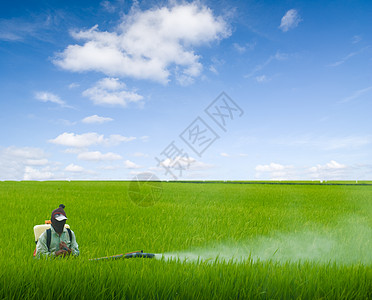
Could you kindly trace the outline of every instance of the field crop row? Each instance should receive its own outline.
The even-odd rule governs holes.
[[[153,206],[143,207],[132,201],[128,195],[128,182],[0,182],[0,201],[2,236],[0,282],[0,299],[38,298],[75,299],[127,298],[132,299],[219,299],[254,298],[258,299],[289,298],[367,299],[372,297],[372,200],[372,190],[371,186],[243,185],[225,183],[207,184],[179,183],[162,183],[162,193]],[[50,218],[50,213],[61,203],[65,204],[69,224],[76,235],[81,254],[77,259],[33,260],[32,255],[34,248],[32,227]],[[89,258],[118,254],[142,249],[147,252],[160,254],[160,259],[137,259],[106,261],[89,261]]]

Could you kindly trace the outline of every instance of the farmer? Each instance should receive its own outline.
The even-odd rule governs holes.
[[[52,211],[51,218],[51,225],[50,229],[49,238],[48,237],[48,230],[44,231],[39,238],[36,249],[36,257],[40,258],[41,255],[46,256],[50,256],[54,257],[61,256],[63,257],[72,255],[73,256],[79,256],[79,251],[74,232],[69,229],[65,228],[65,224],[67,219],[66,214],[64,210],[65,206],[62,204],[56,209]]]

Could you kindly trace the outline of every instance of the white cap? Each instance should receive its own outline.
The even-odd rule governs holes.
[[[67,217],[62,214],[57,214],[53,217],[58,221],[68,220],[67,219]]]

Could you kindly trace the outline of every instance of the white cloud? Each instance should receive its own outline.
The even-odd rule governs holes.
[[[45,153],[42,149],[38,148],[28,147],[19,148],[12,146],[7,148],[3,149],[2,153],[13,157],[24,159],[39,159],[43,158],[46,154]]]
[[[105,1],[107,0],[103,1],[100,4],[104,9],[105,10],[111,13],[114,13],[116,9],[116,6],[114,5],[109,1]]]
[[[78,165],[76,165],[72,163],[70,165],[66,166],[64,170],[68,172],[79,173],[84,172],[85,170],[84,168]]]
[[[279,137],[269,142],[274,144],[278,144],[292,147],[293,146],[306,147],[307,149],[310,147],[323,150],[332,151],[332,150],[347,149],[352,150],[359,149],[367,145],[372,144],[372,136],[368,135],[364,136],[343,136],[339,137],[321,136],[304,135],[304,136]]]
[[[41,91],[43,92],[38,92],[35,94],[35,98],[40,101],[45,102],[51,102],[59,105],[63,107],[66,107],[66,103],[62,100],[59,97],[59,96],[49,92]]]
[[[108,77],[100,80],[97,85],[102,88],[105,89],[115,91],[113,90],[118,90],[122,89],[126,87],[124,83],[119,81],[119,79],[117,78],[112,78]]]
[[[215,74],[218,74],[218,72],[215,66],[211,65],[209,68],[210,71]]]
[[[68,88],[70,89],[74,89],[79,87],[81,85],[76,83],[72,83],[70,84],[69,84]]]
[[[130,169],[137,169],[142,168],[142,167],[131,161],[129,160],[127,160],[124,162],[125,168]]]
[[[254,42],[250,43],[246,43],[242,45],[237,43],[233,43],[233,47],[238,53],[242,54],[246,52],[248,50],[253,50],[255,48],[256,44],[257,43]]]
[[[100,169],[103,170],[107,171],[114,170],[118,170],[120,167],[116,165],[115,166],[111,165],[107,165],[109,166],[101,166]]]
[[[153,171],[165,172],[166,170],[164,169],[169,168],[177,177],[181,177],[187,173],[188,172],[207,170],[213,168],[214,166],[210,164],[205,163],[201,161],[199,161],[192,157],[186,157],[178,156],[173,159],[169,158],[167,158],[160,162],[158,167],[154,167],[149,169]]]
[[[275,54],[270,56],[265,62],[261,64],[256,66],[250,73],[244,76],[246,78],[252,77],[255,74],[259,71],[260,71],[270,64],[271,62],[276,61],[282,61],[287,60],[289,56],[288,54],[277,51]]]
[[[51,121],[55,124],[66,126],[73,126],[77,124],[77,122],[72,121],[64,119],[60,119],[56,120]]]
[[[147,142],[149,140],[150,136],[141,136],[140,139],[141,140],[144,142]]]
[[[337,161],[332,160],[328,163],[327,163],[324,165],[323,166],[318,164],[316,167],[313,167],[309,169],[312,172],[316,172],[320,170],[327,170],[342,169],[346,168],[346,165],[341,164],[336,162]]]
[[[84,123],[90,124],[94,123],[98,123],[101,124],[105,122],[113,121],[113,119],[108,117],[102,117],[97,115],[94,115],[86,117],[81,121]]]
[[[271,162],[273,163],[271,163],[267,165],[257,165],[255,169],[256,171],[256,178],[259,179],[282,180],[296,179],[295,178],[295,171],[293,166],[291,165],[283,165],[275,163]]]
[[[330,162],[323,164],[325,165],[318,164],[312,167],[304,166],[283,165],[274,163],[267,165],[260,165],[256,166],[256,179],[281,180],[362,180],[360,179],[368,180],[372,173],[372,166],[367,164],[360,164],[348,165],[340,163],[332,159]]]
[[[268,165],[257,165],[255,169],[257,171],[262,172],[266,172],[281,171],[285,169],[286,167],[283,165],[275,163],[271,163]]]
[[[20,41],[24,40],[25,36],[29,36],[31,34],[35,31],[35,29],[32,23],[27,23],[21,24],[19,23],[20,19],[0,19],[0,40],[8,42]]]
[[[203,161],[199,161],[194,158],[190,157],[190,165],[188,171],[192,171],[190,172],[197,171],[208,170],[214,168],[214,165],[202,162]]]
[[[97,25],[88,30],[82,30],[71,34],[77,40],[86,41],[81,45],[70,45],[54,60],[55,64],[65,69],[76,72],[87,71],[98,71],[111,76],[125,76],[140,79],[148,79],[164,83],[168,82],[173,66],[178,66],[179,80],[186,81],[185,77],[192,79],[200,75],[202,68],[199,56],[194,53],[193,47],[212,42],[227,37],[231,34],[226,22],[220,17],[214,16],[212,10],[198,2],[177,4],[170,7],[155,8],[143,11],[134,8],[128,15],[124,16],[121,24],[112,32],[100,31]]]
[[[96,85],[88,89],[83,92],[83,96],[90,98],[94,104],[99,105],[117,106],[126,107],[128,103],[133,102],[137,102],[143,99],[144,97],[134,92],[125,90],[126,87],[124,83],[120,82],[118,78],[104,78],[96,83]]]
[[[362,40],[362,36],[360,35],[355,35],[354,37],[353,35],[352,42],[354,44],[358,43]]]
[[[123,158],[120,155],[110,152],[103,154],[101,152],[97,151],[92,151],[94,152],[85,152],[81,153],[78,155],[78,159],[82,160],[93,161],[108,161],[119,160]]]
[[[370,136],[345,136],[347,137],[333,138],[329,139],[328,141],[324,141],[324,149],[327,150],[348,149],[357,149],[372,143],[372,137]]]
[[[350,171],[349,167],[343,164],[337,162],[333,160],[332,160],[324,165],[317,164],[319,165],[312,167],[308,169],[310,177],[311,177],[315,179],[329,179],[327,180],[336,179],[346,179],[347,176]]]
[[[359,51],[355,52],[350,53],[344,57],[340,60],[328,65],[328,66],[332,67],[336,67],[339,66],[344,63],[351,58],[359,53]]]
[[[337,61],[334,63],[328,65],[328,66],[333,67],[337,67],[341,65],[353,57],[362,53],[366,50],[371,48],[371,46],[367,46],[357,51],[353,52],[350,53],[338,61]]]
[[[7,42],[15,42],[24,41],[30,38],[45,41],[45,31],[49,26],[48,21],[45,20],[43,15],[37,16],[33,15],[32,22],[28,22],[23,18],[12,18],[10,19],[0,18],[0,40]]]
[[[108,137],[110,138],[105,139],[105,141],[104,143],[108,146],[114,146],[119,144],[123,142],[128,142],[132,141],[136,139],[136,137],[127,137],[117,134],[113,134]]]
[[[24,171],[24,175],[23,180],[46,180],[51,179],[55,176],[54,175],[52,172],[44,170],[40,170],[33,168],[29,166],[26,166]]]
[[[69,154],[78,154],[84,152],[88,151],[87,150],[87,148],[68,148],[66,149],[62,152]]]
[[[137,152],[133,153],[133,156],[136,157],[148,157],[148,154],[147,154],[140,152]]]
[[[48,159],[44,158],[40,159],[28,159],[26,160],[26,164],[32,166],[43,166],[48,164],[49,163]]]
[[[193,179],[208,178],[208,176],[212,176],[213,179],[213,174],[208,174],[208,172],[216,166],[200,161],[199,161],[192,157],[183,157],[179,156],[172,159],[168,158],[160,162],[158,166],[149,168],[149,171],[155,172],[164,179],[168,179],[175,180],[184,178],[187,179]],[[173,175],[168,172],[168,170],[173,173]]]
[[[268,77],[267,79],[266,75],[262,75],[260,76],[256,76],[256,78],[255,78],[258,83],[268,82],[266,81],[268,81]]]
[[[287,32],[289,30],[294,28],[298,26],[298,25],[302,20],[299,15],[297,10],[293,9],[289,9],[283,17],[282,17],[280,26],[279,27],[283,32]]]
[[[226,153],[220,153],[221,156],[225,157],[229,157],[230,155]]]
[[[21,180],[27,178],[27,180],[31,180],[32,178],[39,179],[49,179],[46,177],[51,177],[52,175],[46,173],[49,172],[46,168],[50,163],[47,158],[47,154],[40,148],[24,147],[21,148],[13,146],[5,148],[0,148],[0,180]],[[38,176],[36,173],[37,170],[41,173]],[[37,167],[44,167],[40,171]],[[36,170],[34,173],[33,170]]]
[[[353,94],[343,99],[340,103],[346,103],[361,97],[365,94],[372,90],[372,86],[369,86],[369,87],[355,91]]]
[[[246,47],[241,45],[237,43],[233,43],[233,46],[236,51],[242,54],[243,53],[247,50]]]
[[[100,135],[94,132],[87,133],[81,134],[69,133],[65,132],[54,139],[49,140],[49,142],[60,145],[70,147],[82,148],[87,147],[94,145],[102,144],[108,146],[114,146],[119,144],[122,142],[128,142],[137,138],[133,137],[126,137],[121,135],[115,134],[110,135],[108,138],[105,138],[104,135]]]
[[[218,70],[221,66],[225,64],[225,61],[221,59],[215,58],[217,57],[212,57],[211,59],[212,63],[209,67],[209,71],[217,75],[218,74],[219,74]]]
[[[79,134],[65,132],[54,139],[49,140],[49,142],[60,145],[71,147],[79,147],[77,148],[86,147],[90,147],[88,146],[99,144],[104,142],[104,135],[100,135],[92,132],[79,135]]]
[[[284,53],[277,51],[279,52],[274,53],[276,54],[274,55],[269,58],[269,62],[270,62],[274,59],[280,61],[287,60],[288,58],[288,54]]]

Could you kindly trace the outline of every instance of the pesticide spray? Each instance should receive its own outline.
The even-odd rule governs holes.
[[[139,258],[153,258],[164,261],[171,261],[195,263],[215,263],[222,262],[235,263],[271,261],[280,263],[297,262],[331,263],[346,264],[353,264],[358,263],[367,265],[372,264],[372,230],[366,219],[364,219],[357,215],[353,215],[344,218],[336,228],[331,228],[315,231],[305,230],[285,233],[279,232],[275,232],[267,236],[260,236],[244,241],[225,243],[218,243],[201,248],[197,248],[186,251],[179,251],[156,254],[139,251],[105,257],[90,259],[95,260]]]
[[[254,262],[261,261],[271,261],[280,263],[293,262],[306,262],[325,263],[334,262],[340,264],[352,264],[359,263],[368,265],[372,263],[372,230],[366,220],[360,218],[360,216],[350,216],[343,219],[336,228],[320,231],[299,231],[286,233],[276,232],[268,236],[259,236],[253,239],[233,243],[215,244],[208,247],[193,249],[189,251],[173,252],[161,254],[155,254],[154,258],[169,261],[192,262],[205,262],[209,263],[220,262],[234,262],[236,263],[248,261]]]

